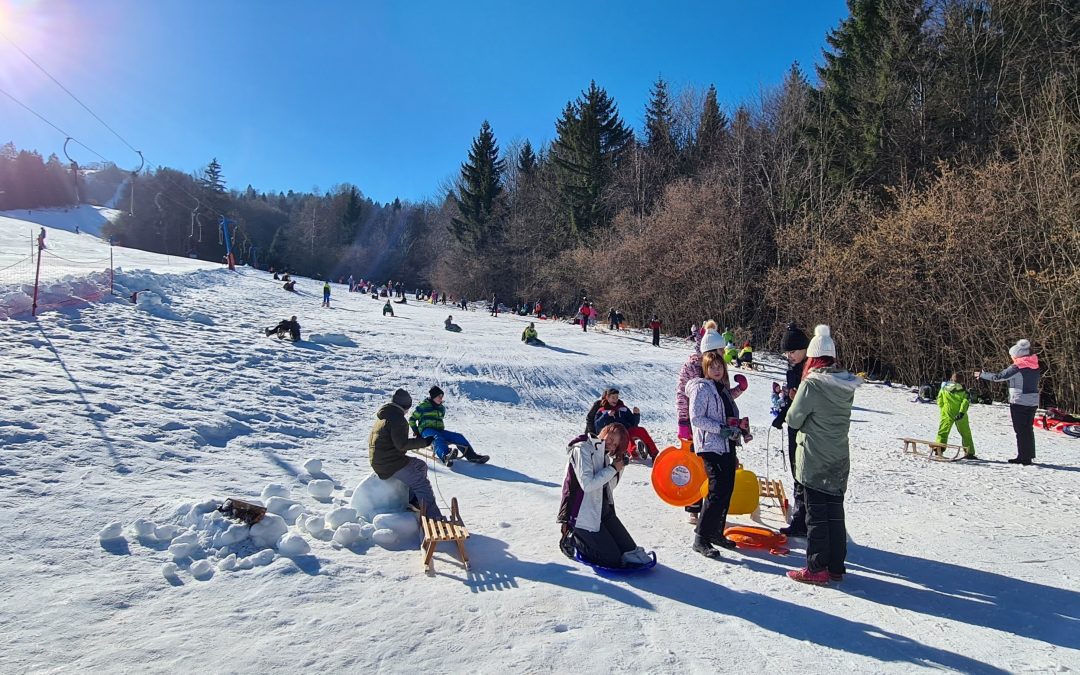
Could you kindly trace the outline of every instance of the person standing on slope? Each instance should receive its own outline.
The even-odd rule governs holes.
[[[469,442],[463,435],[445,429],[444,424],[445,409],[443,405],[444,393],[438,386],[433,386],[429,391],[429,397],[416,407],[409,420],[409,425],[415,435],[433,439],[433,449],[435,457],[446,466],[450,466],[457,455],[457,450],[450,448],[454,446],[460,450],[467,461],[483,464],[489,460],[489,456],[476,453]]]
[[[654,314],[650,323],[650,327],[652,330],[652,342],[653,346],[660,346],[660,330],[662,326],[662,322],[658,318],[658,316]]]
[[[1039,393],[1040,374],[1038,356],[1031,353],[1031,346],[1029,340],[1021,339],[1008,350],[1014,363],[999,373],[975,371],[975,377],[995,382],[1005,381],[1008,385],[1011,420],[1017,444],[1017,457],[1007,460],[1011,464],[1031,465],[1036,456],[1033,423],[1040,400]]]
[[[440,520],[444,517],[436,502],[432,487],[427,478],[428,468],[427,463],[418,457],[407,457],[408,451],[431,446],[432,438],[409,438],[409,427],[404,415],[412,404],[411,396],[405,389],[397,389],[393,395],[391,402],[380,407],[376,415],[376,421],[369,436],[369,460],[375,474],[382,480],[393,478],[400,480],[409,489],[410,497],[415,499],[428,517]]]
[[[786,385],[782,393],[782,404],[771,425],[778,430],[782,430],[786,415],[801,383],[807,357],[807,351],[810,341],[806,334],[794,323],[788,323],[781,344],[781,349],[789,364],[786,376]],[[779,530],[788,537],[806,537],[806,514],[803,488],[797,477],[796,466],[797,429],[789,423],[787,432],[789,465],[794,481],[793,496],[794,508],[792,512],[790,525]]]
[[[331,288],[328,280],[324,281],[323,292],[323,296],[322,307],[330,308],[330,300]]]
[[[788,424],[797,429],[796,475],[804,490],[807,537],[805,569],[787,571],[787,576],[796,581],[818,585],[843,580],[847,547],[844,501],[850,469],[849,433],[851,412],[856,388],[862,383],[860,379],[836,365],[836,349],[828,325],[818,325],[807,349],[807,360],[802,381],[786,416]]]
[[[936,439],[937,443],[948,443],[949,435],[954,424],[959,432],[965,452],[964,459],[976,459],[975,451],[967,414],[970,404],[969,394],[960,381],[960,373],[953,370],[949,380],[942,383],[936,398],[941,415]]]

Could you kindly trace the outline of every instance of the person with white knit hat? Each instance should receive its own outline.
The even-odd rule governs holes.
[[[806,507],[806,567],[786,573],[795,581],[819,585],[842,580],[845,570],[847,536],[844,513],[844,500],[850,468],[850,457],[848,436],[855,391],[862,381],[836,365],[836,348],[828,325],[817,325],[807,348],[807,358],[802,382],[786,415],[788,426],[797,429],[796,478],[803,487]]]
[[[1026,339],[1021,339],[1008,350],[1014,364],[999,373],[980,371],[974,373],[976,377],[995,382],[1006,381],[1008,386],[1011,419],[1017,444],[1017,457],[1008,460],[1009,463],[1027,465],[1031,465],[1035,458],[1034,419],[1040,402],[1039,395],[1040,374],[1038,356],[1032,353],[1030,341]]]

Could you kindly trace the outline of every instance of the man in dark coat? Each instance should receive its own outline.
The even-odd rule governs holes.
[[[404,389],[399,389],[394,392],[391,402],[380,407],[376,415],[376,422],[369,436],[369,460],[374,471],[379,478],[385,480],[392,478],[399,480],[408,487],[411,498],[415,499],[429,518],[444,519],[436,501],[432,487],[427,477],[427,463],[418,457],[407,457],[408,451],[430,446],[434,438],[409,438],[409,425],[405,414],[412,404],[411,395]]]

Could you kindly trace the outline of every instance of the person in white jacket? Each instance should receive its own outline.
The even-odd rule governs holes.
[[[613,491],[626,464],[627,430],[622,424],[614,423],[603,428],[598,436],[584,435],[574,439],[568,447],[569,458],[558,521],[564,524],[564,542],[572,535],[572,545],[584,559],[599,566],[615,568],[640,566],[652,561],[643,548],[637,546],[615,513]],[[571,554],[564,546],[564,553]]]

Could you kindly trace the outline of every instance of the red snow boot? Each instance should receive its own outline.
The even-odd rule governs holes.
[[[792,570],[787,572],[787,576],[791,579],[805,584],[824,586],[829,582],[829,574],[826,569],[818,572],[811,572],[807,567],[799,570]]]

